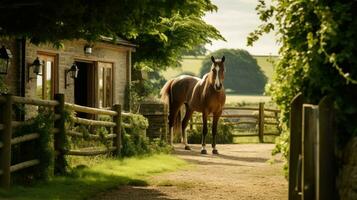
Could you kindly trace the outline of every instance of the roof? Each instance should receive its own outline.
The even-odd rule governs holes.
[[[138,45],[134,44],[133,44],[130,42],[119,37],[115,39],[114,39],[111,37],[104,36],[100,36],[100,40],[106,42],[114,43],[114,44],[126,46],[133,47],[138,47]]]

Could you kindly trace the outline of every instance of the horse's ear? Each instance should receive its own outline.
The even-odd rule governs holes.
[[[222,64],[225,60],[225,56],[223,56],[221,60]]]
[[[215,59],[212,55],[211,57],[211,61],[214,63],[215,63]]]

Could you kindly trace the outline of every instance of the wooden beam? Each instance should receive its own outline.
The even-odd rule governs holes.
[[[65,106],[70,109],[75,111],[88,113],[91,114],[104,115],[115,116],[119,113],[115,112],[116,111],[102,109],[89,107],[77,105],[75,104],[65,103]]]
[[[11,144],[13,145],[24,142],[36,139],[40,137],[41,136],[37,133],[30,133],[32,134],[27,134],[22,136],[16,137],[11,139]]]
[[[0,115],[0,121],[4,126],[4,127],[0,134],[0,141],[2,141],[3,145],[3,146],[0,150],[0,169],[3,173],[0,177],[0,187],[7,188],[11,187],[10,186],[11,180],[11,174],[10,170],[11,162],[11,149],[12,127],[12,115],[13,111],[12,110],[13,100],[11,95],[4,95],[5,101],[4,103],[0,105],[1,112]]]
[[[259,141],[260,143],[264,143],[264,103],[259,103],[259,115],[258,122],[259,122],[258,124],[259,128],[258,132],[259,136]]]
[[[85,150],[70,150],[66,152],[66,155],[83,156],[92,156],[104,154],[109,153],[117,149],[116,147],[111,147],[107,149]]]
[[[295,96],[290,104],[291,111],[290,112],[290,128],[289,126],[290,132],[290,136],[289,157],[289,200],[301,200],[301,151],[302,143],[301,145],[302,133],[302,114],[303,96],[300,92],[299,94]]]
[[[114,113],[115,112],[119,114],[113,118],[114,123],[115,121],[116,126],[114,126],[113,131],[116,135],[116,136],[113,141],[113,146],[117,148],[115,150],[114,153],[115,156],[119,156],[121,155],[122,141],[122,134],[121,130],[122,126],[122,120],[121,113],[122,115],[121,109],[122,111],[121,105],[117,104],[115,105],[114,105],[112,109],[113,109]]]
[[[78,137],[84,137],[83,133],[71,130],[68,130],[67,132],[66,130],[66,134],[71,136]],[[99,135],[89,134],[86,136],[90,139],[100,139],[101,137]],[[105,136],[105,139],[111,139],[116,137],[116,134],[109,134]]]
[[[64,95],[62,94],[55,94],[54,98],[60,103],[55,107],[55,114],[61,115],[62,116],[60,119],[56,120],[54,126],[58,131],[54,136],[54,148],[56,152],[55,158],[54,161],[54,173],[60,175],[62,175],[66,173],[66,168],[65,151],[66,133],[65,124],[65,120],[63,116],[65,111],[64,108]]]
[[[73,121],[76,123],[84,125],[101,126],[113,127],[116,126],[116,123],[112,122],[104,121],[92,120],[76,117],[75,118],[74,116]]]
[[[59,103],[57,101],[53,100],[45,100],[29,98],[25,97],[13,96],[13,99],[14,103],[24,104],[31,105],[40,106],[53,107],[58,105]]]
[[[13,172],[23,169],[33,166],[34,166],[40,163],[40,161],[36,159],[35,160],[31,160],[16,164],[10,167],[10,171]]]

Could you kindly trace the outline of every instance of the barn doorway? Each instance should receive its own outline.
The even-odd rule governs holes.
[[[74,100],[75,104],[85,106],[92,107],[96,107],[95,100],[95,66],[94,62],[77,61],[75,62],[79,70],[78,72],[78,76],[75,80],[74,87]],[[90,118],[93,116],[83,113],[78,113],[77,116],[79,117]]]

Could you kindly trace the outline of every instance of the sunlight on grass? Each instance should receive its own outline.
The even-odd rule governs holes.
[[[19,200],[42,199],[84,199],[92,196],[100,192],[122,185],[128,185],[143,186],[148,185],[147,179],[153,174],[178,170],[176,169],[184,168],[187,164],[186,162],[170,155],[154,155],[154,156],[131,158],[122,160],[114,159],[96,158],[92,159],[86,158],[79,158],[79,161],[71,160],[71,162],[77,162],[77,167],[72,170],[68,176],[62,177],[56,177],[50,181],[45,183],[39,183],[33,186],[23,187],[15,186],[9,191],[0,190],[0,199],[14,199]]]

